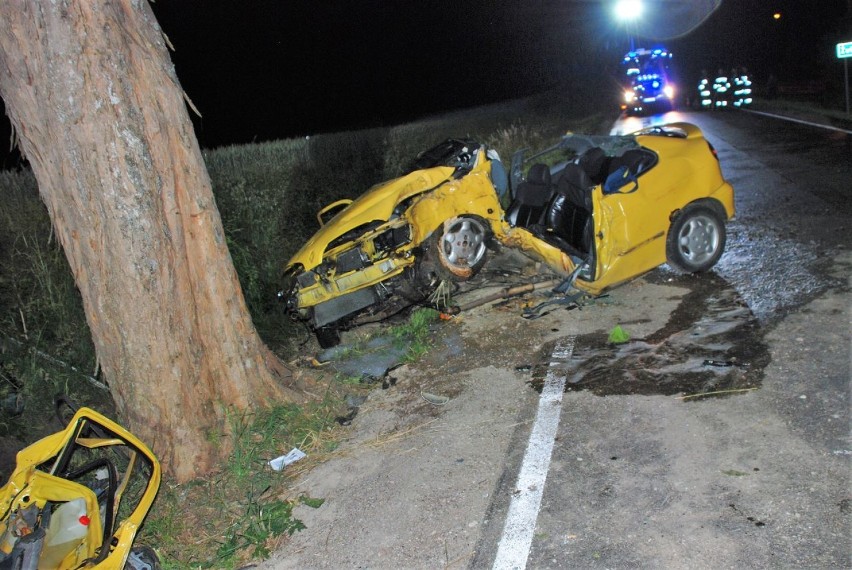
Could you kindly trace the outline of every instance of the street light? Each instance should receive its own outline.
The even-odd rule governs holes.
[[[631,51],[635,50],[633,34],[630,31],[630,25],[641,17],[643,10],[643,5],[641,0],[618,0],[614,7],[614,13],[616,18],[621,21],[625,22],[625,26],[628,30]]]
[[[615,5],[614,11],[617,18],[624,21],[631,22],[636,20],[642,15],[643,7],[641,0],[619,0]]]

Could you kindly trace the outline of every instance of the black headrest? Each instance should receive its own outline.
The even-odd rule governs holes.
[[[563,193],[568,192],[567,188],[571,187],[579,189],[586,189],[594,186],[594,183],[584,169],[579,164],[570,163],[565,166],[559,179],[558,187],[560,187],[559,191]]]
[[[551,175],[548,165],[537,163],[531,166],[527,176],[527,182],[534,184],[550,186],[551,182]]]
[[[601,176],[602,171],[607,159],[605,151],[599,147],[594,147],[589,149],[580,157],[578,162],[588,176],[594,180],[598,180]]]

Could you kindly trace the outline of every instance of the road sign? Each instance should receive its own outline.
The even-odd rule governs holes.
[[[852,42],[846,42],[842,43],[838,43],[836,46],[837,54],[837,58],[848,58],[852,57]]]

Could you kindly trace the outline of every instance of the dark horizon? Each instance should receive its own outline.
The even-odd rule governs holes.
[[[522,0],[503,0],[492,5],[433,1],[402,10],[379,0],[362,0],[355,10],[347,0],[327,0],[323,2],[264,0],[240,3],[223,0],[160,0],[150,5],[175,49],[171,56],[183,88],[203,116],[191,114],[199,142],[205,148],[404,123],[433,114],[528,96],[596,74],[618,74],[618,61],[629,46],[627,30],[611,15],[612,2],[585,0],[543,0],[532,5]],[[724,0],[719,9],[688,35],[668,41],[635,38],[636,46],[666,45],[675,54],[674,65],[681,79],[681,89],[690,88],[702,68],[747,66],[759,85],[772,73],[781,81],[818,77],[833,87],[842,82],[842,67],[834,57],[834,43],[852,40],[851,0],[776,0]],[[646,18],[660,17],[672,0],[646,0]],[[0,140],[9,140],[9,120],[3,117]],[[4,147],[2,165],[10,167]],[[771,17],[776,10],[783,16],[777,21]]]

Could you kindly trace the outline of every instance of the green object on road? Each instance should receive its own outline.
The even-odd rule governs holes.
[[[628,342],[631,336],[625,331],[624,331],[620,325],[616,325],[609,333],[608,342],[614,344],[620,344]]]

